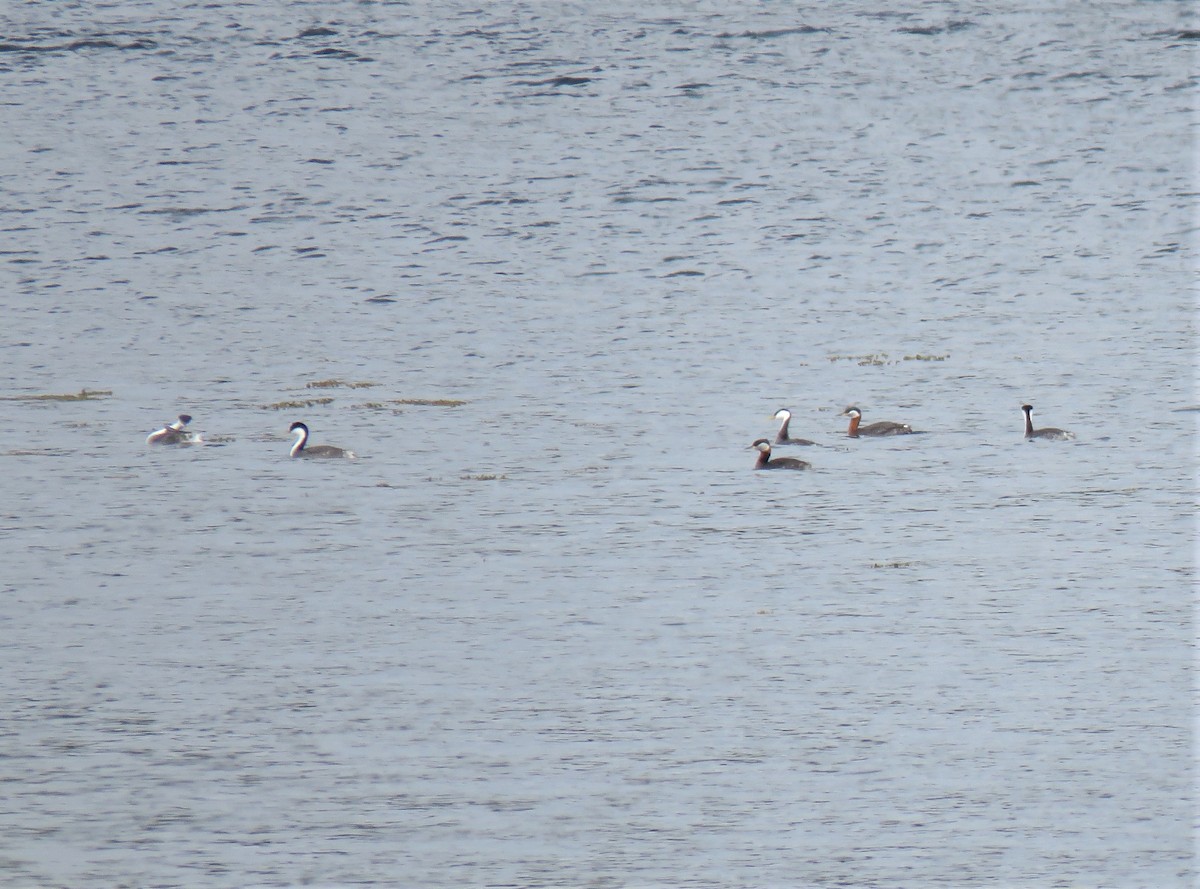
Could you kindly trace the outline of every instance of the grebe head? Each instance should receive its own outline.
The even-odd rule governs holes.
[[[1032,405],[1028,404],[1021,405],[1021,410],[1026,413],[1029,413],[1033,410]]]
[[[774,415],[774,419],[782,421],[790,419],[791,415],[790,410],[786,409],[779,409]]]
[[[771,443],[766,439],[759,439],[752,443],[752,445],[747,449],[756,449],[765,454],[769,454],[771,451]]]
[[[849,406],[840,414],[843,416],[848,416],[853,419],[857,418],[861,418],[861,411],[855,406]]]
[[[289,432],[293,432],[299,434],[307,435],[309,431],[307,426],[305,423],[297,421],[292,423],[289,428]]]

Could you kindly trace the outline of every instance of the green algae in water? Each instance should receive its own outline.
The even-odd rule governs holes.
[[[456,407],[464,405],[465,401],[449,399],[394,399],[387,401],[373,401],[360,403],[352,406],[353,409],[374,411],[391,410],[395,413],[400,413],[397,406],[423,406],[446,407]]]
[[[901,359],[893,359],[886,353],[874,353],[862,355],[831,355],[827,357],[830,362],[847,361],[854,361],[860,366],[880,366],[896,364],[901,360],[908,361],[942,362],[950,358],[949,354],[943,355],[938,355],[918,353],[911,355],[906,355]]]
[[[314,381],[306,383],[306,388],[312,389],[331,388],[347,388],[351,389],[370,388],[376,386],[376,383],[363,381],[357,382],[347,381],[334,378],[325,380]]]
[[[861,366],[872,365],[881,365],[889,363],[888,356],[882,352],[877,354],[857,355],[832,355],[828,356],[829,362],[846,361],[853,361],[857,363]]]
[[[466,401],[451,399],[429,399],[404,398],[400,399],[392,399],[384,402],[378,401],[365,402],[352,406],[357,409],[370,410],[385,410],[398,405],[409,406],[459,407],[466,404]]]
[[[269,410],[299,409],[330,404],[334,399],[330,397],[324,397],[315,399],[283,401],[260,406],[262,409]]]
[[[947,360],[950,355],[927,355],[919,353],[911,356],[904,356],[904,361],[916,361],[939,362]]]
[[[96,400],[109,397],[113,394],[111,390],[92,390],[82,389],[79,393],[71,394],[53,394],[19,395],[0,396],[0,400],[15,401],[36,401],[69,402]]]

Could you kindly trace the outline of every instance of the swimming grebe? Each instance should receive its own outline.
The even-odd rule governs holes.
[[[146,441],[149,445],[168,444],[193,443],[200,441],[199,436],[185,431],[184,428],[192,419],[191,415],[181,414],[176,421],[149,435]]]
[[[306,445],[309,435],[309,430],[306,424],[302,422],[293,422],[288,430],[297,436],[297,440],[290,450],[290,457],[333,458],[342,458],[353,459],[357,456],[352,451],[329,445],[319,445],[308,449]]]
[[[760,453],[755,466],[755,470],[764,469],[780,469],[803,470],[811,468],[810,463],[794,458],[784,457],[771,460],[771,443],[766,439],[758,439],[749,448],[757,449]]]
[[[912,434],[913,430],[909,425],[887,421],[880,421],[864,426],[860,426],[861,412],[857,407],[852,406],[845,409],[841,415],[850,417],[848,436],[852,438],[863,436],[886,436],[906,434]]]
[[[1025,403],[1021,408],[1025,416],[1025,431],[1024,435],[1026,439],[1071,440],[1075,438],[1074,433],[1060,429],[1050,427],[1034,430],[1031,417],[1033,406]]]
[[[792,415],[788,409],[781,409],[774,414],[774,419],[782,421],[775,442],[776,445],[814,445],[815,443],[809,440],[803,439],[790,438],[788,429],[790,420]]]

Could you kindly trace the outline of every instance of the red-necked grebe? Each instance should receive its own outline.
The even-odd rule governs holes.
[[[886,436],[908,434],[912,434],[913,430],[910,425],[888,421],[880,421],[864,426],[859,426],[862,413],[857,407],[852,406],[846,408],[841,415],[850,417],[848,436],[852,438],[863,436]]]
[[[1075,439],[1074,433],[1060,429],[1051,427],[1034,430],[1032,420],[1032,405],[1026,404],[1021,407],[1025,417],[1025,428],[1024,437],[1028,439],[1071,440]]]
[[[766,439],[758,439],[749,447],[759,451],[759,456],[754,468],[758,470],[765,469],[779,469],[802,470],[812,468],[810,463],[794,458],[786,457],[771,459],[771,443]]]
[[[327,458],[342,458],[353,459],[357,456],[352,451],[338,447],[327,445],[319,445],[310,448],[306,446],[310,431],[304,422],[293,422],[288,430],[296,435],[297,439],[290,451],[290,457]]]

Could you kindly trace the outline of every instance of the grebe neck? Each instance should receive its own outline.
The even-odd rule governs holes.
[[[789,437],[789,425],[791,417],[790,411],[783,409],[776,413],[776,419],[781,419],[782,421],[778,432],[777,441],[782,441]]]
[[[1031,405],[1023,405],[1022,408],[1025,418],[1025,436],[1028,437],[1032,436],[1034,430],[1031,417],[1032,407]]]
[[[297,456],[305,447],[309,433],[307,428],[304,424],[298,423],[293,426],[292,431],[298,438],[292,447],[289,453],[291,457]]]
[[[848,434],[849,437],[858,437],[858,431],[861,417],[857,412],[850,414]]]

